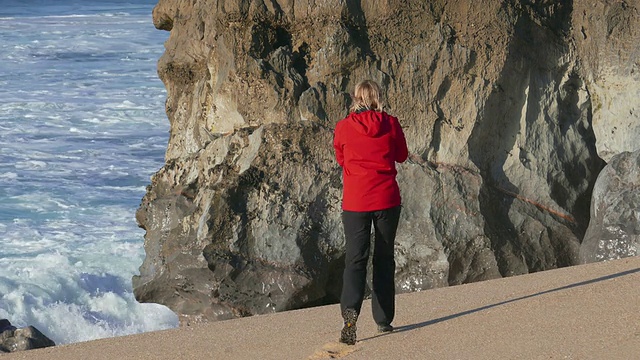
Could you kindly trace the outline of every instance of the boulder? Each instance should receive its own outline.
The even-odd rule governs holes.
[[[1,333],[8,330],[16,330],[16,328],[6,319],[0,319],[0,333]]]
[[[624,152],[613,157],[610,162],[599,175],[594,188],[591,206],[591,220],[580,249],[580,260],[585,263],[618,259],[640,254],[640,150],[635,152]]]
[[[33,326],[29,326],[22,328],[16,328],[6,319],[0,319],[0,352],[6,352],[4,353],[20,351],[55,346],[55,343]]]

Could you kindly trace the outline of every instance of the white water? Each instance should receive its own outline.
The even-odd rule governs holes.
[[[85,0],[35,0],[26,5],[24,1],[4,0],[0,12],[0,318],[7,318],[17,327],[33,325],[59,344],[158,330],[177,326],[177,316],[161,305],[137,303],[132,294],[131,279],[144,259],[143,241],[144,231],[137,227],[135,213],[152,174],[162,166],[168,135],[168,121],[164,112],[165,90],[156,73],[156,63],[163,51],[163,42],[169,34],[153,28],[151,15],[155,0]]]

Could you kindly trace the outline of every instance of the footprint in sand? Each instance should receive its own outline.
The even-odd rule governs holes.
[[[346,356],[358,350],[360,348],[355,345],[347,345],[342,343],[336,342],[332,342],[324,345],[321,349],[317,351],[308,358],[308,360],[329,359],[341,358]]]

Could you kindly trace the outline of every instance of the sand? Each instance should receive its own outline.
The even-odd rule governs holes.
[[[22,359],[38,360],[117,359],[325,359],[333,358],[362,359],[640,359],[640,256],[601,263],[577,266],[544,272],[397,296],[396,332],[378,336],[371,316],[370,303],[366,301],[358,324],[358,342],[353,347],[336,343],[342,323],[338,305],[333,305],[186,327],[182,328],[59,346],[43,349],[0,355],[3,360]]]

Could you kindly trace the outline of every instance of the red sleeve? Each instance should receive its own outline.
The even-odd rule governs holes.
[[[399,122],[397,118],[392,117],[395,136],[395,161],[401,163],[407,159],[408,155],[408,150],[405,137]]]
[[[340,131],[341,125],[339,121],[334,131],[333,147],[334,145],[336,159],[340,166],[343,167],[344,165],[344,157],[343,152],[342,143],[340,139]]]

